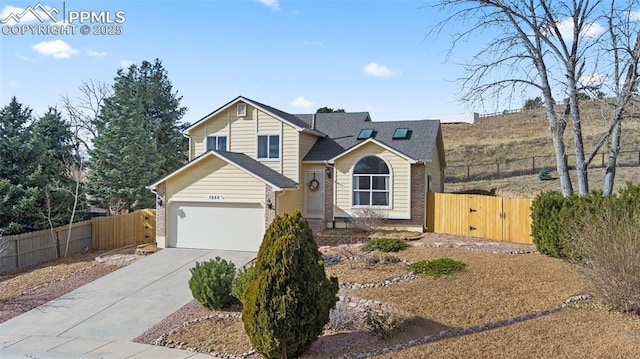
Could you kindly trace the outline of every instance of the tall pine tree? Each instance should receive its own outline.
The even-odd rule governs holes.
[[[113,94],[105,100],[100,116],[94,121],[99,135],[95,138],[89,166],[88,191],[94,204],[118,212],[125,209],[130,210],[153,207],[154,196],[144,187],[154,180],[165,175],[182,165],[186,160],[187,143],[181,132],[185,125],[179,123],[187,109],[178,105],[181,99],[173,89],[167,73],[157,58],[153,64],[144,60],[140,66],[133,65],[126,69],[119,69],[113,87]]]
[[[182,130],[186,129],[187,125],[179,123],[186,111],[186,107],[179,107],[182,97],[173,92],[172,84],[168,78],[168,74],[158,58],[152,63],[144,61],[137,70],[136,88],[138,99],[142,109],[143,122],[154,140],[158,151],[161,155],[160,170],[159,177],[167,174],[183,165],[187,158],[188,142],[182,134]]]
[[[33,161],[34,152],[30,145],[30,130],[29,126],[32,121],[32,110],[24,106],[13,97],[8,105],[0,109],[0,230],[6,234],[17,233],[30,228],[22,218],[32,209],[32,205],[25,197],[30,185],[27,180],[27,176],[34,171],[35,167]]]
[[[153,206],[153,196],[145,187],[158,175],[160,159],[155,144],[148,130],[144,125],[145,119],[142,114],[142,107],[137,97],[136,80],[135,73],[132,69],[126,74],[120,70],[114,86],[114,95],[105,101],[99,120],[101,124],[100,135],[94,139],[94,147],[90,153],[91,157],[89,168],[87,189],[93,203],[115,213],[125,210],[134,210]]]
[[[63,119],[61,114],[56,108],[49,108],[47,113],[35,121],[31,127],[32,131],[31,138],[31,148],[38,154],[35,158],[35,170],[29,177],[34,189],[31,194],[37,205],[38,210],[30,215],[34,217],[32,221],[39,227],[50,227],[62,225],[67,223],[73,210],[75,183],[73,178],[79,169],[79,162],[74,153],[74,139],[68,122]]]

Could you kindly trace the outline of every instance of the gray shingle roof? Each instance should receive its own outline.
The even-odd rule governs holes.
[[[316,114],[316,129],[328,135],[318,140],[305,157],[304,161],[325,161],[333,158],[364,141],[356,139],[361,129],[368,128],[374,129],[373,139],[399,151],[414,160],[423,161],[431,161],[441,123],[437,120],[395,121],[378,122],[374,121],[364,121],[370,115],[364,111],[359,113],[334,113]],[[407,128],[411,131],[408,139],[393,139],[393,134],[397,128]],[[296,115],[301,119],[310,124],[312,115]]]
[[[270,168],[256,160],[242,153],[229,152],[223,151],[212,151],[211,152],[251,173],[267,182],[280,188],[297,188],[298,184],[294,181]]]
[[[243,99],[250,103],[255,107],[260,107],[267,111],[268,111],[277,116],[289,122],[295,126],[302,128],[310,128],[308,123],[293,115],[270,106],[261,103],[247,98],[243,96]]]
[[[184,132],[187,133],[192,129],[197,126],[204,121],[214,114],[224,109],[228,106],[234,103],[239,100],[244,101],[256,107],[260,108],[265,111],[267,111],[296,127],[306,129],[310,129],[309,124],[294,115],[288,113],[275,108],[242,96],[238,96],[232,100],[213,111],[194,123],[189,126]]]

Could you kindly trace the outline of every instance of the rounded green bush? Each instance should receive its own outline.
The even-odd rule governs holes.
[[[408,267],[414,274],[423,274],[435,277],[439,277],[443,275],[448,275],[453,274],[465,268],[466,264],[462,262],[454,260],[453,258],[440,258],[429,261],[425,260],[418,261],[414,263],[409,264]]]
[[[231,262],[216,256],[216,258],[202,263],[196,262],[196,266],[190,269],[192,276],[188,283],[194,299],[206,307],[212,309],[217,309],[225,307],[232,303],[231,288],[235,273],[235,265]]]
[[[251,266],[249,267],[241,268],[238,272],[237,276],[233,279],[232,285],[231,294],[242,303],[244,303],[243,299],[245,290],[251,276],[254,270],[255,269]]]
[[[362,251],[367,252],[371,252],[377,250],[381,252],[387,253],[392,252],[398,252],[408,247],[409,245],[405,240],[397,238],[377,238],[369,241],[362,247]]]

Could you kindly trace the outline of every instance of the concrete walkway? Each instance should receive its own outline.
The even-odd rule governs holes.
[[[255,253],[171,248],[164,249],[56,299],[8,321],[0,324],[0,358],[209,358],[211,356],[184,351],[129,342],[193,299],[187,284],[190,277],[189,270],[197,261],[201,262],[219,256],[232,261],[240,266],[255,257]]]

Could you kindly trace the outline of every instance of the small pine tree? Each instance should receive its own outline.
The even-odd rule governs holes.
[[[267,230],[258,254],[254,270],[244,294],[242,317],[245,330],[254,348],[267,359],[276,358],[298,357],[310,348],[322,332],[325,325],[329,320],[329,311],[335,307],[339,281],[334,277],[328,279],[325,273],[322,258],[306,220],[297,211],[292,215],[277,216]]]

